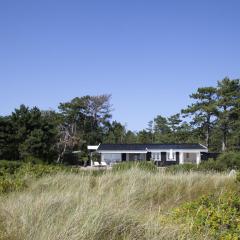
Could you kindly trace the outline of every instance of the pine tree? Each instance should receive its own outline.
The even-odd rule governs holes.
[[[191,123],[193,126],[198,128],[204,137],[206,147],[210,147],[211,129],[212,129],[216,119],[217,108],[216,101],[216,88],[212,87],[205,87],[203,88],[198,88],[197,92],[190,95],[190,98],[194,99],[196,101],[181,112],[186,116],[190,116],[192,117],[192,121]]]
[[[227,148],[227,144],[230,133],[236,130],[236,125],[238,125],[239,115],[240,84],[239,79],[231,80],[228,78],[224,78],[223,80],[218,82],[217,92],[218,100],[217,98],[218,114],[218,125],[221,131],[222,135],[222,151],[225,151]],[[235,124],[235,129],[234,127]]]

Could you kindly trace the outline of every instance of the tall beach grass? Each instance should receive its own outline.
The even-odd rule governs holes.
[[[188,173],[180,173],[174,174],[159,172],[147,172],[136,168],[132,168],[126,171],[108,171],[98,176],[88,174],[60,173],[56,175],[41,178],[32,182],[28,188],[21,192],[14,192],[0,197],[0,240],[7,240],[72,240],[85,239],[83,240],[126,239],[209,239],[208,234],[195,236],[192,232],[188,232],[187,226],[167,222],[163,220],[173,208],[177,207],[183,203],[197,199],[202,196],[212,193],[219,193],[236,189],[235,179],[224,174]]]

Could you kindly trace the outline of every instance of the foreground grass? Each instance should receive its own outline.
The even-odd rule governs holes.
[[[47,176],[31,182],[28,188],[21,192],[15,192],[0,196],[0,240],[32,240],[83,239],[90,240],[119,239],[211,239],[207,231],[203,235],[190,231],[190,226],[167,221],[169,212],[184,203],[196,200],[203,196],[211,194],[219,194],[230,191],[236,191],[237,187],[234,178],[221,174],[192,173],[184,174],[179,174],[150,173],[133,168],[127,171],[114,172],[110,171],[98,176],[87,174],[62,173],[52,176]]]

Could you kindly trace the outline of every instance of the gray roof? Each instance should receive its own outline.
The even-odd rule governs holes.
[[[207,148],[200,144],[100,144],[100,146],[98,148],[99,151],[115,151],[113,150],[120,151],[125,151],[123,150],[131,151],[135,151],[133,150],[139,151],[148,149],[149,150],[153,150],[176,149],[174,150],[181,149],[185,149],[200,150],[198,149],[207,150],[205,149]]]

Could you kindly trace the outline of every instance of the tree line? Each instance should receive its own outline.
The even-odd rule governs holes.
[[[225,78],[217,83],[216,87],[206,87],[198,88],[190,97],[192,103],[174,115],[167,117],[159,115],[149,122],[147,127],[140,131],[136,132],[129,130],[119,122],[112,120],[112,114],[111,95],[85,96],[73,98],[70,102],[60,103],[57,111],[43,111],[36,107],[30,108],[24,105],[22,105],[8,116],[0,116],[0,159],[16,160],[34,157],[50,162],[55,161],[62,162],[65,153],[81,150],[83,155],[87,153],[87,145],[91,144],[108,143],[201,143],[207,146],[210,151],[218,152],[230,150],[240,151],[240,79],[233,79]]]

